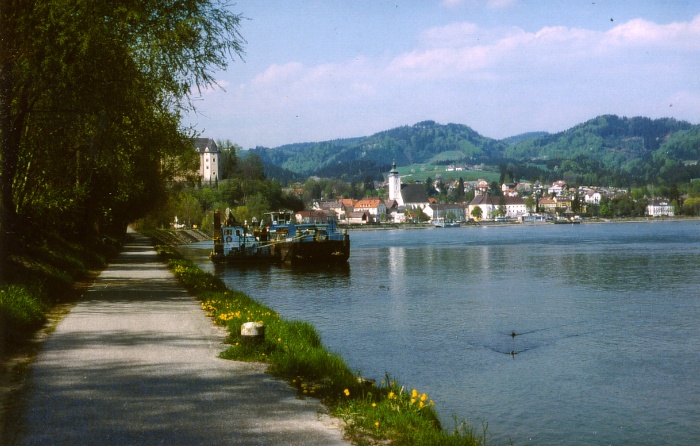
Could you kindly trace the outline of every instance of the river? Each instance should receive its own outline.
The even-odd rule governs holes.
[[[348,268],[310,269],[271,267],[248,269],[215,266],[208,262],[201,243],[182,250],[202,268],[220,275],[229,287],[245,292],[279,312],[284,318],[307,320],[317,328],[325,345],[366,377],[382,379],[385,373],[432,398],[446,428],[453,426],[452,414],[480,429],[487,422],[490,444],[577,445],[627,444],[644,445],[698,445],[700,441],[700,221],[564,225],[520,225],[413,230],[351,231],[352,250]]]

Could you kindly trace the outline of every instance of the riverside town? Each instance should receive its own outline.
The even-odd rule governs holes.
[[[507,0],[357,1],[151,0],[144,1],[0,0],[0,445],[302,445],[307,446],[700,445],[700,155],[700,1],[611,0],[582,2]]]

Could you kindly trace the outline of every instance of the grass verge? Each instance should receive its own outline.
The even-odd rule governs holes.
[[[286,320],[270,308],[257,302],[244,293],[227,289],[221,279],[201,270],[169,248],[158,246],[158,252],[166,259],[171,270],[188,291],[199,299],[204,310],[219,325],[227,327],[229,334],[227,340],[229,347],[221,353],[221,357],[234,360],[266,362],[269,366],[269,373],[290,382],[296,389],[300,397],[308,396],[319,398],[329,409],[331,414],[343,420],[347,437],[357,445],[391,444],[410,445],[486,445],[486,432],[478,433],[466,423],[455,419],[455,427],[450,430],[443,429],[428,395],[401,385],[388,376],[379,383],[371,382],[352,372],[341,357],[325,349],[314,327],[304,321]],[[240,327],[244,322],[259,322],[265,325],[265,339],[259,343],[242,342]]]

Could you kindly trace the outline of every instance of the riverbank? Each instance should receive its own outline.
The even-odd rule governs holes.
[[[201,300],[203,308],[216,324],[227,328],[229,347],[220,354],[223,358],[267,363],[269,373],[288,382],[295,387],[300,398],[317,398],[325,404],[333,415],[343,421],[346,434],[355,444],[448,445],[470,445],[485,444],[485,432],[479,434],[464,422],[456,422],[452,430],[444,431],[428,395],[394,381],[388,376],[380,382],[372,382],[351,371],[342,358],[328,351],[323,345],[313,326],[301,321],[286,321],[272,309],[257,302],[248,295],[226,288],[219,278],[201,270],[169,249],[161,247],[160,252],[168,261],[170,268],[189,292]],[[256,343],[247,342],[241,335],[241,324],[252,321],[264,325],[264,339]]]
[[[641,217],[619,218],[588,218],[575,221],[578,224],[597,224],[640,223],[667,222],[700,221],[700,216],[682,216],[680,217]],[[417,224],[411,223],[398,224],[394,223],[383,223],[379,224],[355,225],[338,225],[340,229],[352,231],[393,230],[400,229],[407,230],[430,229],[451,229],[449,228],[435,228],[432,224],[428,223]],[[500,222],[492,221],[483,221],[475,222],[471,221],[466,223],[461,223],[460,228],[499,227],[526,226],[555,225],[555,221],[521,223],[513,221]],[[563,224],[574,224],[574,222],[563,222]]]

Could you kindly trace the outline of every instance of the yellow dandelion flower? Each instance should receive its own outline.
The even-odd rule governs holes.
[[[426,401],[428,397],[427,394],[423,393],[421,396],[421,400],[422,402]]]
[[[348,390],[347,387],[344,391],[344,394],[347,396],[351,395],[350,394],[349,388]]]
[[[417,390],[413,388],[411,396],[414,398],[418,397],[419,394]]]
[[[372,403],[372,406],[373,408],[376,407],[376,403]]]
[[[425,406],[425,403],[422,401],[419,402],[419,407],[422,408]]]
[[[411,405],[412,404],[416,402],[416,399],[415,398],[411,398],[410,403],[411,401]]]
[[[376,428],[380,427],[379,426],[379,422],[377,421],[374,423]]]
[[[396,396],[395,395],[393,391],[388,394],[388,399],[392,399]]]

